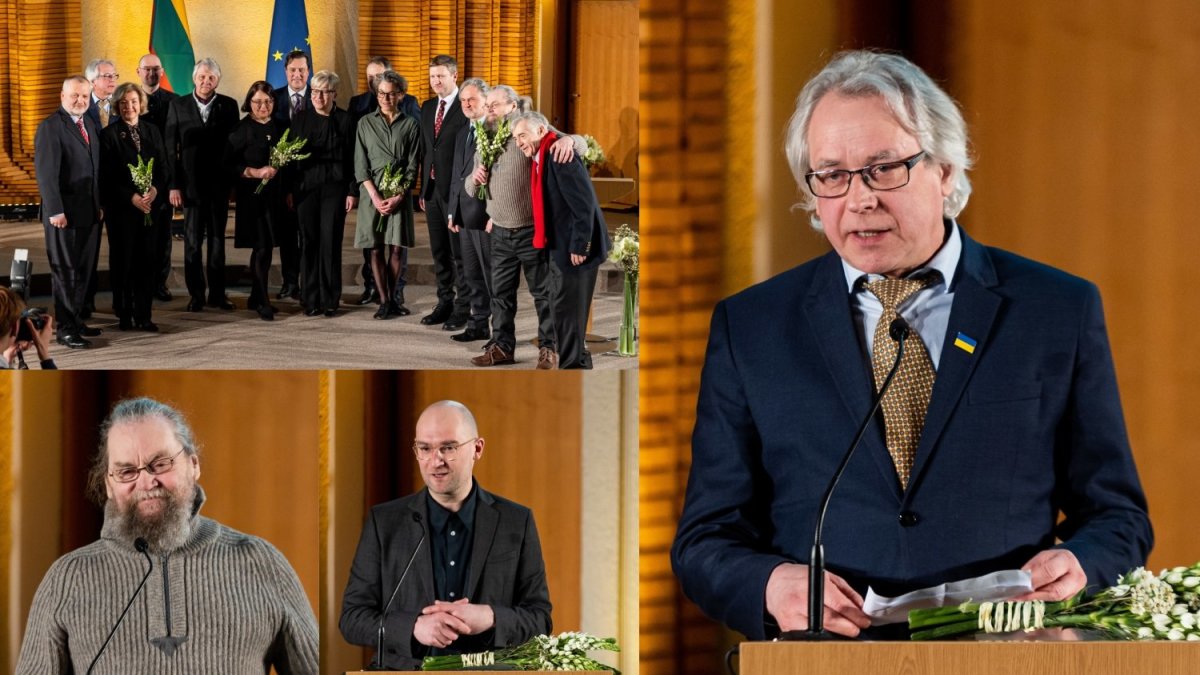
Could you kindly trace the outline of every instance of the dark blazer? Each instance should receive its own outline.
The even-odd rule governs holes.
[[[551,255],[561,269],[586,269],[598,266],[606,259],[611,243],[594,188],[581,158],[577,156],[568,163],[556,163],[547,153],[541,175],[543,183],[543,206]],[[586,255],[585,262],[578,266],[572,266],[570,254]]]
[[[143,216],[142,212],[131,204],[131,199],[137,191],[127,165],[138,165],[139,154],[129,134],[127,125],[119,117],[101,132],[101,200],[108,222],[135,222]],[[147,161],[154,160],[153,184],[159,192],[152,206],[152,210],[167,209],[169,177],[163,141],[157,128],[143,121],[138,126],[142,149],[140,156]]]
[[[289,124],[291,120],[290,110],[291,108],[291,94],[287,84],[273,91],[274,105],[272,116],[275,120],[282,122],[285,126]],[[311,110],[312,106],[312,89],[311,84],[306,85],[305,100],[305,110]]]
[[[168,108],[165,142],[167,146],[172,189],[181,189],[186,200],[227,198],[229,190],[229,178],[222,164],[228,136],[238,119],[238,104],[230,97],[216,93],[207,123],[202,120],[194,95],[180,96],[171,101]]]
[[[828,511],[824,543],[828,568],[863,593],[869,584],[885,595],[1020,566],[1060,538],[1081,564],[1090,586],[1107,586],[1129,568],[1143,564],[1153,540],[1144,497],[1130,453],[1098,289],[1089,282],[1001,250],[980,245],[962,234],[962,256],[951,287],[954,297],[936,381],[907,491],[902,491],[879,424],[870,428],[843,475]],[[871,369],[854,324],[841,260],[832,252],[720,302],[714,312],[698,402],[690,479],[672,553],[673,565],[686,594],[710,616],[756,640],[778,630],[765,624],[764,588],[773,569],[784,561],[808,562],[818,503],[872,398]],[[972,354],[954,345],[959,332],[978,342]]]
[[[455,224],[473,230],[485,230],[487,221],[486,201],[476,198],[474,191],[466,187],[465,180],[473,173],[475,166],[476,141],[469,125],[459,135],[453,164],[447,213],[452,215]]]
[[[307,153],[311,156],[289,167],[289,179],[295,192],[299,193],[318,188],[327,183],[341,183],[347,196],[358,196],[358,185],[354,173],[354,156],[356,145],[356,122],[349,113],[335,106],[328,119],[311,110],[303,111],[294,118],[290,125],[290,139],[309,139],[302,152]]]
[[[89,98],[90,103],[87,111],[85,115],[90,118],[98,129],[102,129],[99,106],[97,101],[93,98]],[[119,114],[114,100],[111,104],[109,124],[111,125],[115,120],[119,119]]]
[[[420,115],[422,135],[424,143],[424,153],[421,176],[422,180],[421,197],[428,200],[433,196],[434,182],[438,193],[445,201],[449,199],[450,185],[452,181],[454,157],[458,134],[467,124],[467,120],[461,109],[460,98],[456,95],[453,102],[445,109],[441,130],[435,139],[434,132],[434,125],[440,100],[436,97],[426,100],[422,106]],[[429,176],[434,169],[438,175],[448,178],[432,181]]]
[[[86,143],[69,114],[60,107],[38,125],[35,135],[35,172],[41,199],[40,216],[43,223],[49,225],[51,215],[66,214],[68,229],[93,225],[98,221],[99,213],[100,134],[98,128],[86,114],[82,118],[91,143]]]
[[[153,93],[147,95],[148,101],[147,110],[142,112],[142,119],[151,122],[158,128],[160,135],[165,137],[166,123],[169,105],[172,100],[179,97],[177,95],[160,87],[160,88]]]
[[[378,102],[375,93],[369,91],[353,96],[350,100],[347,110],[356,122],[364,116],[378,109]],[[400,104],[400,111],[415,119],[420,119],[421,107],[415,96],[406,93]]]
[[[413,640],[413,628],[422,608],[435,602],[435,593],[430,542],[421,538],[429,524],[425,488],[418,493],[371,508],[362,532],[343,598],[343,607],[339,625],[342,635],[352,644],[375,647],[382,611],[415,549],[418,554],[386,617],[386,666],[390,669],[415,669],[429,649]],[[536,635],[551,633],[551,610],[540,543],[530,509],[485,491],[476,484],[477,498],[474,535],[468,571],[467,596],[472,603],[491,605],[495,616],[495,627],[479,636],[463,636],[450,648],[470,652],[521,644]]]

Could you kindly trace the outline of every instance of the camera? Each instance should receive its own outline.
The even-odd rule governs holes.
[[[18,322],[18,326],[17,341],[33,341],[33,335],[30,328],[30,322],[33,326],[33,329],[40,332],[46,324],[48,312],[47,308],[29,307],[23,311]]]

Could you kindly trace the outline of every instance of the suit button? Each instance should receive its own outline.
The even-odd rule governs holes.
[[[899,523],[905,527],[911,527],[917,524],[919,519],[915,513],[908,511],[904,511],[899,514]]]

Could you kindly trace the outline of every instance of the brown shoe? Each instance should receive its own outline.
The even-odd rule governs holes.
[[[512,354],[507,352],[497,344],[492,344],[486,348],[482,354],[472,359],[472,363],[477,366],[486,367],[516,363]]]
[[[554,350],[543,347],[539,349],[539,355],[536,369],[545,370],[550,370],[557,369],[559,360],[558,355]]]

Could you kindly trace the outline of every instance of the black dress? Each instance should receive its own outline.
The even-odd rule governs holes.
[[[267,279],[271,262],[271,250],[275,245],[274,231],[285,207],[285,179],[282,170],[256,195],[261,179],[242,177],[246,167],[257,169],[268,165],[271,150],[279,140],[284,127],[273,119],[261,124],[248,115],[235,125],[229,136],[226,148],[224,164],[235,185],[235,247],[254,249],[251,259],[252,290],[247,309],[255,310],[268,302]]]

